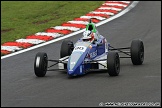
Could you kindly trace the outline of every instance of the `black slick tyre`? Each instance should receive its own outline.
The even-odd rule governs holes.
[[[133,40],[131,44],[130,53],[131,51],[131,60],[134,65],[141,65],[143,63],[144,59],[144,45],[142,41],[143,40],[136,39],[138,40]]]
[[[74,46],[72,41],[68,40],[64,40],[62,43],[60,53],[60,58],[62,58],[66,56],[70,56],[73,50]]]
[[[119,56],[117,52],[108,52],[107,58],[107,62],[108,74],[111,76],[118,76],[120,71],[120,61]]]
[[[38,52],[35,57],[34,68],[35,75],[38,77],[44,77],[46,74],[48,63],[47,59],[48,61],[48,57],[46,53],[42,52]]]

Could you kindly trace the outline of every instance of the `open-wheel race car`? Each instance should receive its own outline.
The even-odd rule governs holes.
[[[143,63],[144,59],[144,45],[141,39],[136,39],[132,41],[130,47],[119,48],[115,48],[110,45],[111,44],[107,42],[106,38],[99,34],[94,24],[90,22],[87,26],[86,29],[87,30],[83,33],[83,37],[78,40],[75,44],[70,40],[64,40],[62,43],[60,51],[60,59],[58,60],[50,60],[45,52],[38,52],[36,55],[34,65],[34,71],[36,76],[39,77],[43,77],[45,76],[47,71],[61,70],[65,70],[67,72],[68,76],[74,76],[83,75],[90,71],[95,70],[93,69],[102,70],[100,71],[106,70],[109,75],[112,76],[118,76],[120,72],[120,58],[131,58],[133,65],[140,65]],[[55,65],[57,65],[59,69],[48,69]],[[53,62],[55,63],[50,66],[48,66],[48,62]],[[118,54],[122,53],[127,56],[121,56]]]

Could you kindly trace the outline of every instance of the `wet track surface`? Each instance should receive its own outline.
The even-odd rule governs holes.
[[[42,78],[36,77],[34,73],[34,59],[37,52],[45,52],[48,54],[48,58],[53,59],[58,59],[60,54],[61,41],[30,51],[11,57],[1,60],[1,107],[7,106],[11,107],[12,106],[16,107],[23,106],[55,106],[70,106],[74,107],[81,106],[94,106],[98,107],[101,102],[105,103],[106,102],[159,102],[161,103],[161,1],[148,1],[144,2],[140,1],[136,7],[124,15],[108,23],[101,26],[97,27],[99,32],[104,36],[105,36],[112,46],[117,47],[125,47],[130,46],[132,40],[139,38],[143,40],[145,49],[145,56],[143,65],[137,66],[133,66],[130,59],[121,59],[121,68],[119,76],[115,77],[110,77],[107,72],[92,72],[86,75],[79,77],[73,78],[69,78],[65,72],[58,71],[52,72],[54,71],[47,72],[46,77]],[[78,38],[79,38],[83,35],[79,34],[70,38],[74,42],[76,42]]]

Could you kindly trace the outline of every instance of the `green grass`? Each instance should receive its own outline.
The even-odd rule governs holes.
[[[9,41],[14,41],[17,39],[24,38],[29,35],[34,34],[38,32],[42,32],[46,30],[47,28],[61,25],[63,23],[86,14],[87,13],[96,9],[102,4],[105,2],[103,1],[1,1],[1,44],[2,44]]]

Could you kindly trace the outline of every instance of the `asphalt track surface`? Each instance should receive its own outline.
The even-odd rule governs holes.
[[[137,66],[133,66],[130,59],[121,59],[121,70],[119,76],[115,77],[110,77],[107,72],[92,72],[80,77],[73,78],[69,78],[65,72],[58,71],[54,71],[47,72],[46,77],[40,78],[36,77],[34,73],[34,59],[37,52],[45,52],[48,54],[48,58],[53,59],[58,59],[60,53],[61,41],[56,42],[52,44],[39,48],[17,55],[7,58],[1,60],[1,106],[17,107],[21,106],[30,107],[28,106],[39,107],[51,106],[54,107],[63,107],[68,106],[72,107],[85,106],[90,106],[98,107],[101,102],[105,103],[108,102],[161,102],[161,1],[140,1],[136,7],[124,15],[114,20],[103,25],[98,27],[98,31],[104,36],[105,36],[112,46],[117,47],[121,47],[130,46],[132,39],[142,39],[144,43],[145,49],[145,56],[143,65]],[[82,33],[77,35],[70,38],[74,42],[83,35]]]

